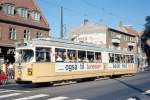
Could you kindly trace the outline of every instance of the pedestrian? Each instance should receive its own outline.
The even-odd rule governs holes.
[[[12,63],[9,63],[8,70],[8,75],[9,79],[13,79],[14,77],[14,71]]]
[[[6,63],[3,63],[2,67],[2,71],[7,75],[6,70]]]

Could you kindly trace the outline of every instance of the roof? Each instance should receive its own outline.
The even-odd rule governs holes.
[[[138,32],[136,30],[135,31],[131,25],[125,25],[127,26],[123,25],[123,22],[121,20],[118,25],[118,30],[119,30],[126,33],[130,35],[139,36]]]
[[[128,34],[129,33],[133,35],[138,36],[138,32],[136,31],[131,27],[124,26],[124,27]]]
[[[38,10],[35,5],[33,0],[0,0],[0,4],[10,3],[15,5],[17,7],[23,7],[28,8],[32,10]]]
[[[35,1],[37,0],[0,0],[0,5],[2,5],[6,3],[14,4],[15,6],[15,8],[22,7],[27,8],[31,11],[39,11],[41,14],[41,18],[40,22],[37,22],[32,19],[30,15],[29,18],[26,20],[22,18],[17,14],[16,14],[13,16],[9,16],[4,13],[5,12],[0,11],[0,20],[4,20],[11,21],[19,23],[22,23],[28,25],[36,26],[40,27],[39,26],[43,28],[45,28],[49,30],[49,26],[47,22],[42,14]]]
[[[134,37],[135,37],[135,35],[127,33],[127,32],[119,30],[112,28],[108,28],[108,30],[112,31],[123,34],[128,35]]]
[[[70,34],[70,35],[74,36],[72,35],[77,35],[83,33],[87,34],[90,33],[90,34],[93,33],[106,33],[107,29],[107,26],[105,25],[94,23],[86,20],[86,22],[84,21],[85,22],[79,25],[81,26],[76,27],[71,29]]]

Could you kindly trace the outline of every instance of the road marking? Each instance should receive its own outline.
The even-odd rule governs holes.
[[[135,98],[129,98],[126,100],[138,100]]]
[[[60,100],[69,99],[69,97],[66,97],[61,96],[57,97],[48,99],[46,100]]]
[[[0,89],[0,93],[9,92],[15,91],[16,92],[23,92],[28,93],[32,91],[28,91],[16,90],[10,90],[4,89]]]
[[[16,90],[18,92],[23,92],[28,93],[32,91],[28,91]]]
[[[4,91],[0,91],[0,93],[4,93],[9,92],[16,91],[18,90],[2,90]]]
[[[1,94],[0,99],[10,97],[14,96],[21,95],[21,93],[11,93],[13,94],[2,95]]]
[[[15,99],[13,100],[28,100],[40,98],[48,96],[49,95],[43,94],[37,94],[39,95],[35,95],[27,97]]]
[[[148,90],[143,93],[141,94],[150,94],[150,90]]]

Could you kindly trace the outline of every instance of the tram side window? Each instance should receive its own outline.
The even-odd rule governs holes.
[[[120,63],[124,63],[123,59],[123,55],[122,54],[118,55],[120,56]]]
[[[125,62],[128,63],[128,55],[125,55]]]
[[[123,55],[122,62],[122,63],[126,63],[125,55]]]
[[[130,56],[129,55],[125,55],[126,63],[130,63]]]
[[[60,48],[55,48],[55,61],[58,62],[64,62],[66,59],[66,49]]]
[[[78,62],[86,62],[86,51],[80,51],[79,49],[78,54]]]
[[[128,57],[128,63],[131,63],[131,59],[129,54]]]
[[[68,48],[67,53],[67,58],[66,62],[77,62],[77,51],[75,50],[69,50]]]
[[[45,48],[41,47],[37,47],[36,50],[36,62],[50,62],[51,60],[51,55],[50,57],[51,53],[50,55],[51,49],[49,48],[43,47]]]
[[[102,62],[102,58],[101,60],[102,56],[101,58],[101,52],[95,52],[95,58],[96,62]]]
[[[87,52],[87,62],[94,62],[94,52],[88,51]]]
[[[109,53],[109,63],[114,63],[114,54],[113,53]]]
[[[119,54],[115,54],[115,63],[120,63],[120,55]]]
[[[129,55],[129,63],[134,63],[134,60],[133,55]]]
[[[131,63],[134,63],[134,56],[132,55],[130,55]]]

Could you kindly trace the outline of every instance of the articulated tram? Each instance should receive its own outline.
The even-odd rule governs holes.
[[[115,50],[110,49],[102,48],[93,44],[79,43],[67,40],[52,38],[37,38],[39,39],[34,39],[25,45],[17,44],[16,49],[16,62],[14,66],[15,68],[15,79],[17,83],[53,83],[62,81],[73,80],[80,81],[78,80],[90,79],[94,79],[98,77],[109,76],[123,75],[130,74],[135,74],[137,69],[136,67],[135,60],[135,55],[131,52]]]

